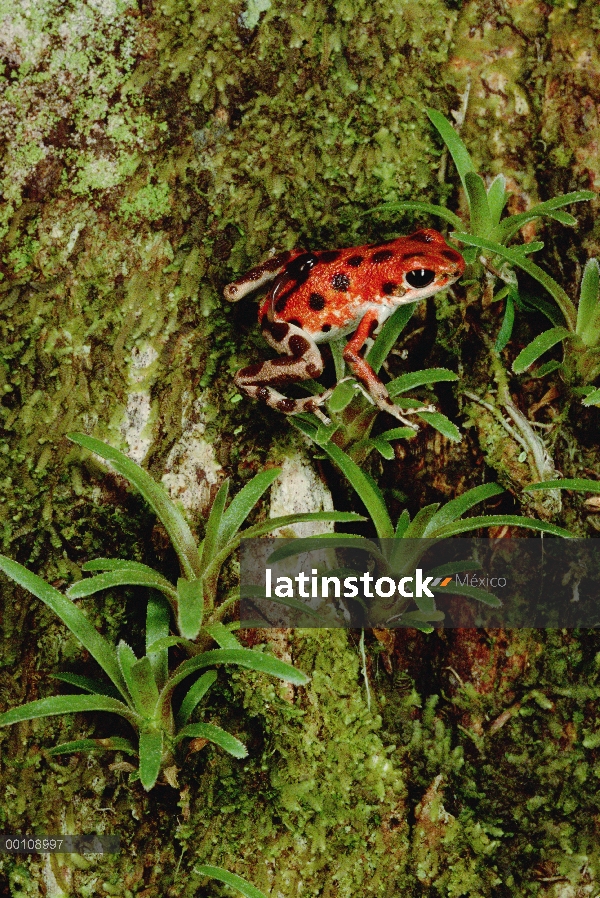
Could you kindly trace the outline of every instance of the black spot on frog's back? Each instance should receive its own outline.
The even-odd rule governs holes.
[[[379,250],[374,253],[371,257],[371,261],[375,264],[380,264],[384,262],[388,261],[394,257],[394,252],[388,249],[386,250]]]
[[[341,253],[339,250],[328,251],[320,252],[318,256],[318,261],[324,263],[329,264],[335,261],[340,257]]]
[[[346,292],[350,285],[350,278],[344,273],[339,272],[334,274],[331,280],[331,284],[333,288],[337,291],[342,292]]]

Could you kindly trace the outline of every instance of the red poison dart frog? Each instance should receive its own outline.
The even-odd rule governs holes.
[[[278,390],[282,386],[321,376],[323,361],[317,344],[353,334],[343,351],[343,357],[353,373],[364,385],[376,406],[408,424],[392,401],[385,386],[361,354],[362,348],[399,305],[416,302],[448,287],[462,275],[465,265],[462,256],[447,244],[442,235],[431,229],[423,229],[412,234],[377,244],[330,251],[287,251],[273,256],[225,288],[224,295],[230,301],[237,301],[272,280],[272,285],[259,311],[259,320],[265,340],[284,357],[256,363],[241,369],[235,376],[236,386],[247,394],[286,414],[310,411],[327,420],[318,408],[332,393],[298,399],[289,398]]]

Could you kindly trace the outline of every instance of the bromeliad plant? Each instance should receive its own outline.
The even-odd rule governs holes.
[[[589,386],[600,374],[600,268],[596,259],[591,257],[586,264],[583,275],[575,325],[568,321],[566,327],[554,317],[547,315],[554,326],[539,335],[519,353],[513,364],[513,371],[518,374],[523,373],[547,351],[558,343],[563,344],[563,361],[552,360],[541,365],[534,375],[538,377],[556,370],[562,371],[571,383],[579,384],[574,390],[584,396],[583,402],[585,406],[600,405],[600,389]]]
[[[472,271],[476,276],[485,269],[491,290],[498,279],[504,286],[493,298],[497,300],[506,298],[505,316],[496,344],[497,351],[505,347],[511,336],[516,307],[534,306],[548,315],[549,307],[545,301],[531,296],[523,297],[519,291],[516,271],[520,269],[540,284],[554,299],[569,330],[575,333],[577,321],[577,310],[568,295],[556,281],[527,257],[543,248],[543,243],[539,241],[507,247],[507,243],[527,224],[541,217],[548,217],[566,226],[576,226],[576,218],[562,210],[564,206],[594,198],[595,194],[587,190],[577,191],[537,204],[528,211],[502,218],[509,196],[506,190],[506,177],[501,174],[497,175],[486,189],[484,180],[476,171],[468,150],[448,119],[436,110],[428,109],[427,115],[439,133],[453,159],[465,192],[469,215],[467,228],[459,216],[442,206],[416,201],[405,201],[382,204],[370,212],[418,211],[437,216],[450,223],[456,229],[450,236],[469,247],[463,253],[466,263],[476,266]]]
[[[361,518],[353,513],[326,511],[294,514],[272,518],[242,530],[242,526],[259,500],[279,476],[281,469],[275,468],[259,473],[228,504],[229,480],[223,482],[215,498],[206,522],[204,539],[198,545],[182,513],[170,499],[163,487],[158,484],[139,466],[119,451],[97,439],[79,434],[71,434],[69,438],[82,447],[99,455],[140,492],[164,526],[179,560],[181,574],[175,585],[149,566],[126,560],[98,558],[83,565],[83,570],[104,572],[94,577],[77,582],[68,591],[70,598],[81,598],[111,587],[139,585],[154,589],[163,594],[171,608],[177,631],[191,654],[199,649],[189,641],[197,640],[201,646],[205,641],[202,631],[212,624],[221,622],[239,599],[239,588],[232,589],[217,603],[218,583],[224,563],[238,548],[242,538],[261,537],[279,528],[306,522],[346,522]]]
[[[0,555],[0,569],[52,609],[106,673],[108,682],[69,673],[54,674],[56,678],[82,690],[85,694],[47,697],[0,714],[0,726],[38,718],[87,711],[109,711],[125,718],[137,734],[137,744],[121,737],[77,740],[52,748],[53,755],[79,751],[116,750],[139,756],[139,779],[147,791],[154,786],[162,769],[172,783],[176,749],[185,739],[196,738],[213,742],[237,758],[246,757],[246,747],[235,737],[211,723],[189,723],[195,710],[217,678],[216,665],[233,665],[265,673],[295,685],[306,685],[308,677],[290,665],[262,652],[243,648],[231,630],[222,621],[240,593],[233,589],[222,603],[216,604],[219,573],[227,557],[236,549],[242,536],[239,529],[256,503],[279,473],[279,469],[258,474],[227,506],[227,483],[220,488],[207,521],[205,537],[199,548],[184,517],[165,492],[145,471],[117,450],[94,438],[74,433],[70,439],[110,462],[113,468],[135,486],[157,514],[168,533],[179,559],[182,575],[175,584],[146,565],[122,559],[97,559],[84,565],[84,569],[103,573],[73,585],[65,595],[13,560]],[[148,590],[145,653],[140,659],[123,640],[115,648],[96,629],[72,600],[106,589],[127,586],[143,586]],[[355,521],[363,518],[351,513],[320,512],[277,517],[242,531],[243,536],[259,536],[280,527],[303,521]],[[177,708],[172,705],[175,689],[181,682],[199,673]],[[169,649],[179,646],[190,656],[169,671]],[[178,635],[169,635],[172,619]],[[212,641],[219,647],[206,651]]]
[[[373,557],[382,575],[397,579],[405,568],[414,568],[418,563],[421,554],[431,546],[432,542],[482,528],[494,526],[506,526],[524,528],[551,535],[567,538],[573,536],[569,531],[547,522],[519,515],[495,514],[464,518],[465,514],[481,502],[505,491],[496,484],[483,484],[444,504],[434,503],[424,507],[411,520],[408,510],[404,509],[394,527],[381,492],[371,477],[357,465],[349,455],[329,440],[319,445],[343,473],[359,496],[365,506],[373,524],[378,539],[376,543],[362,537],[338,535],[328,536],[326,543],[329,548],[341,547],[367,550]],[[401,610],[402,622],[428,632],[433,628],[429,624],[444,617],[436,610],[434,600],[425,597],[413,600],[417,606],[417,611]],[[287,555],[324,547],[322,538],[295,540],[286,546],[276,550],[269,560],[274,563]],[[485,590],[465,585],[455,584],[452,588],[453,594],[463,595],[493,606],[501,604]],[[463,561],[438,567],[427,572],[428,576],[443,577],[480,567]],[[317,429],[307,416],[296,416],[295,424],[316,442],[318,437]],[[405,603],[408,609],[411,600]]]
[[[470,265],[471,290],[478,290],[481,279],[485,274],[486,290],[491,301],[505,300],[504,318],[494,343],[483,336],[490,349],[494,376],[498,386],[498,409],[473,394],[469,397],[488,408],[524,450],[533,474],[543,480],[551,480],[555,475],[554,467],[542,441],[525,417],[513,403],[499,355],[511,338],[516,310],[536,309],[544,313],[554,326],[539,336],[519,354],[512,368],[517,373],[524,371],[544,352],[563,340],[564,364],[550,362],[535,373],[540,376],[561,366],[577,392],[583,393],[586,405],[600,402],[600,392],[588,386],[600,371],[599,357],[600,323],[598,293],[598,268],[595,261],[588,262],[578,309],[561,286],[528,257],[544,247],[540,241],[507,246],[523,226],[542,217],[550,218],[566,226],[576,225],[576,219],[562,208],[567,205],[595,198],[592,191],[577,191],[542,202],[526,212],[502,217],[508,198],[505,176],[498,174],[487,188],[483,179],[476,171],[466,147],[448,120],[436,110],[428,109],[427,114],[443,140],[455,164],[465,192],[469,217],[468,223],[443,206],[413,201],[383,204],[371,212],[419,211],[440,217],[456,228],[451,236],[465,245],[464,258]],[[537,295],[523,294],[518,285],[518,271],[525,272],[553,298],[554,304]],[[401,318],[388,320],[391,341],[397,334],[393,329],[405,326]],[[548,511],[557,511],[560,504],[555,492],[549,500]]]

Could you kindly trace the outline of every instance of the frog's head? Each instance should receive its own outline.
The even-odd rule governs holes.
[[[402,239],[402,251],[395,259],[395,265],[401,272],[402,276],[392,294],[398,300],[398,304],[414,302],[432,295],[448,287],[464,273],[465,263],[463,257],[458,251],[449,246],[443,236],[433,229],[422,229]]]

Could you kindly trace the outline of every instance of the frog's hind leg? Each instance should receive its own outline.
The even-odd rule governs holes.
[[[323,363],[320,351],[311,337],[295,325],[282,322],[271,322],[264,320],[263,334],[272,347],[286,356],[254,364],[240,370],[235,376],[236,386],[248,395],[261,401],[273,408],[288,415],[306,411],[313,413],[326,424],[330,422],[319,408],[329,394],[298,399],[292,399],[279,392],[278,387],[285,385],[319,377],[323,370]]]
[[[250,293],[257,290],[275,278],[283,269],[293,256],[299,255],[300,251],[284,251],[271,257],[252,269],[239,279],[227,285],[224,289],[224,295],[226,299],[235,303]]]

